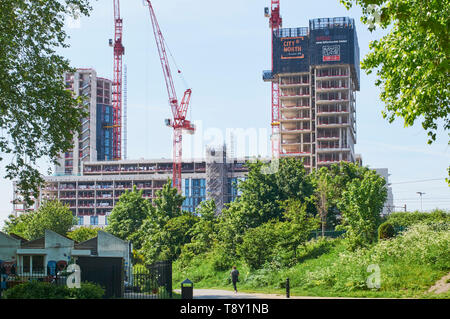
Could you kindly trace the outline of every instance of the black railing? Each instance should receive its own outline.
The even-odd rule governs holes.
[[[146,299],[172,299],[172,263],[169,261],[160,261],[148,266],[146,265],[135,265],[128,268],[120,267],[108,267],[91,258],[89,258],[80,264],[82,282],[88,281],[99,285],[105,289],[105,298]],[[5,263],[5,267],[0,266],[0,299],[4,291],[5,291],[18,285],[34,281],[41,282],[46,282],[57,285],[67,285],[67,279],[69,274],[63,270],[49,267],[45,268],[28,267],[18,268],[15,264]]]
[[[67,274],[57,270],[57,269],[48,267],[47,269],[43,268],[29,267],[19,267],[15,266],[9,267],[0,267],[0,297],[3,292],[20,284],[32,282],[47,282],[51,284],[60,285],[67,285]]]
[[[162,262],[157,262],[149,266],[139,265],[135,265],[125,273],[127,273],[125,281],[125,291],[124,298],[129,299],[168,299],[172,298],[172,263],[169,261],[160,261]]]

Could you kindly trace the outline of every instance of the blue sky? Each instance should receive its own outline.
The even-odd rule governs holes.
[[[267,20],[264,16],[264,7],[270,5],[270,0],[248,0],[235,2],[211,0],[154,0],[153,5],[161,28],[169,47],[189,86],[193,90],[189,118],[198,123],[205,145],[209,135],[232,128],[253,129],[267,134],[258,134],[260,146],[255,153],[268,153],[270,124],[270,85],[262,81],[262,71],[270,68],[270,34]],[[363,156],[363,164],[374,168],[385,167],[389,168],[394,195],[394,204],[400,206],[407,205],[408,210],[420,209],[419,191],[427,193],[423,196],[423,210],[429,210],[437,207],[450,209],[450,188],[445,184],[446,168],[450,163],[450,152],[447,142],[448,136],[442,129],[438,133],[438,140],[431,146],[426,144],[427,138],[419,123],[413,127],[404,128],[401,119],[391,124],[382,118],[381,112],[384,107],[379,98],[379,89],[374,86],[376,75],[366,75],[362,70],[361,75],[361,89],[357,94],[357,142],[355,150]],[[128,159],[172,157],[172,131],[164,125],[164,119],[171,117],[164,82],[151,26],[148,8],[144,6],[142,0],[123,0],[120,5],[124,23],[125,64],[128,70]],[[113,37],[113,6],[111,0],[99,0],[92,3],[94,9],[90,17],[82,18],[79,24],[67,29],[71,47],[59,52],[69,59],[74,67],[94,68],[101,77],[112,78],[113,56],[112,50],[108,45],[108,40]],[[383,31],[370,32],[360,22],[361,9],[356,7],[348,11],[336,0],[305,1],[281,0],[281,10],[284,27],[308,26],[309,19],[315,18],[348,16],[355,19],[360,49],[361,59],[369,52],[369,41],[382,37]],[[2,179],[0,183],[0,224],[12,210],[12,182]],[[176,67],[172,66],[178,97],[181,98],[185,87],[176,75]],[[188,144],[185,148],[186,156],[201,156],[204,151],[200,148],[192,149]],[[5,162],[0,164],[0,174],[4,175]],[[41,170],[45,173],[46,164],[43,160]]]

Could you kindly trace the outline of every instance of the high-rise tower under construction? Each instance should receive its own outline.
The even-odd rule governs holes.
[[[279,136],[272,140],[279,144],[274,147],[279,153],[275,156],[303,158],[304,166],[311,169],[342,161],[355,162],[356,126],[356,93],[359,89],[360,83],[359,50],[354,20],[350,18],[326,18],[310,20],[309,27],[295,28],[282,28],[273,31],[273,70],[263,72],[263,80],[274,83],[277,91],[273,98],[277,99],[279,123],[271,123],[279,126]]]

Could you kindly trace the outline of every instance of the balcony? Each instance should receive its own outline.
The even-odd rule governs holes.
[[[309,117],[295,117],[289,118],[283,117],[284,118],[280,119],[280,122],[286,122],[286,123],[302,121],[309,121],[312,119]]]
[[[334,70],[324,71],[319,70],[316,75],[316,79],[325,78],[348,78],[349,76],[349,72],[347,72],[347,70],[332,69]]]
[[[350,125],[347,120],[339,121],[337,118],[332,120],[329,118],[320,117],[318,118],[317,127],[346,127]]]

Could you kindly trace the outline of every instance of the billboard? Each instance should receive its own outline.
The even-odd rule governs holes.
[[[359,78],[360,68],[358,40],[356,36],[356,32],[354,28],[346,27],[332,28],[326,28],[314,29],[310,31],[310,43],[311,57],[310,61],[311,65],[338,64],[348,64],[352,66],[352,70],[355,74],[357,81],[357,86],[359,86]]]
[[[305,57],[303,49],[305,41],[305,37],[283,37],[285,38],[281,38],[281,47],[282,45],[281,58],[282,60],[295,59],[304,59]]]
[[[280,73],[301,72],[305,72],[309,70],[309,56],[308,52],[309,48],[309,40],[307,36],[302,34],[302,29],[282,29],[280,33],[274,35],[273,62],[274,60],[273,70],[275,74]]]

